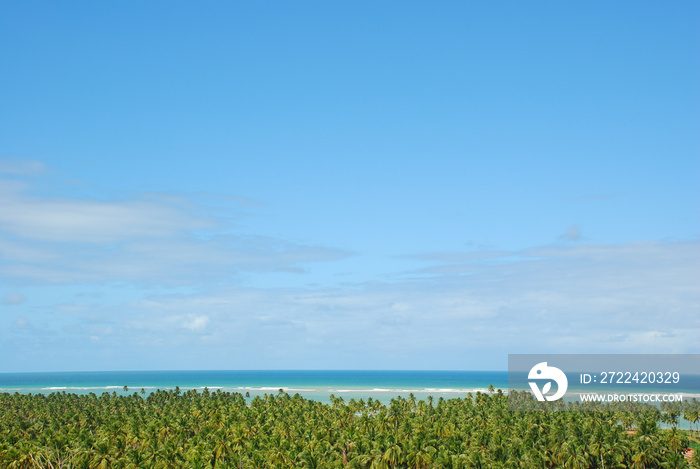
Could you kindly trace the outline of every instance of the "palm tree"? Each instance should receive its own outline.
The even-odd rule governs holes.
[[[383,458],[387,463],[390,468],[395,467],[402,462],[402,450],[400,446],[396,444],[391,445],[384,453]]]

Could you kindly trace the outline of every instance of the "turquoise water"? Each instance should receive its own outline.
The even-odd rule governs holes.
[[[231,392],[248,393],[252,396],[276,393],[281,389],[290,394],[298,393],[306,398],[328,402],[331,394],[342,397],[346,400],[371,397],[386,402],[397,396],[407,397],[412,393],[417,399],[466,397],[468,393],[485,392],[491,384],[496,388],[506,390],[508,385],[507,372],[503,371],[152,371],[132,372],[73,372],[51,373],[12,373],[0,374],[0,392],[38,393],[67,392],[82,394],[94,393],[99,395],[105,392],[121,394],[144,391],[148,394],[159,389],[173,389],[177,386],[183,391],[194,389],[201,392],[204,388]],[[126,392],[122,389],[125,385],[130,389]]]

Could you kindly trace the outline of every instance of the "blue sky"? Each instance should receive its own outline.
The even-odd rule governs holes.
[[[696,2],[622,2],[591,4],[563,2],[205,2],[35,2],[0,4],[0,355],[0,372],[80,370],[217,369],[506,369],[507,353],[697,353],[700,328],[700,163],[699,34],[700,5]]]

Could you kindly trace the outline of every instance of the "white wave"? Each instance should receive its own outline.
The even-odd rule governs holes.
[[[112,390],[123,389],[123,386],[52,386],[54,387],[49,387],[39,388],[42,390],[54,391],[59,390],[72,390],[85,391]],[[133,387],[129,387],[130,390],[143,389],[158,389],[154,386],[135,386]]]
[[[261,387],[245,386],[240,386],[238,387],[232,387],[227,389],[230,389],[240,391],[277,391],[281,389],[286,392],[316,392],[320,390],[314,388],[297,388],[282,386],[265,386]]]
[[[376,388],[357,388],[353,389],[335,389],[337,390],[330,389],[326,392],[345,393],[361,393],[384,392],[395,393],[403,395],[411,394],[432,394],[430,393],[439,394],[441,393],[446,394],[463,394],[480,392],[485,393],[490,392],[485,388],[430,388],[408,389]]]

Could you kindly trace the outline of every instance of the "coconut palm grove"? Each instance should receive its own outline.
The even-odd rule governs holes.
[[[206,389],[182,392],[179,388],[151,392],[87,394],[60,393],[42,394],[0,394],[0,468],[189,468],[193,469],[238,468],[499,468],[677,468],[700,467],[698,447],[698,401],[632,412],[621,407],[595,411],[569,404],[543,411],[529,393],[515,391],[514,398],[532,400],[533,411],[508,411],[508,396],[500,390],[487,393],[478,392],[462,398],[416,400],[414,396],[393,398],[388,405],[370,398],[346,401],[333,395],[328,404],[280,391],[260,397]],[[681,417],[691,425],[684,431],[677,427]]]

